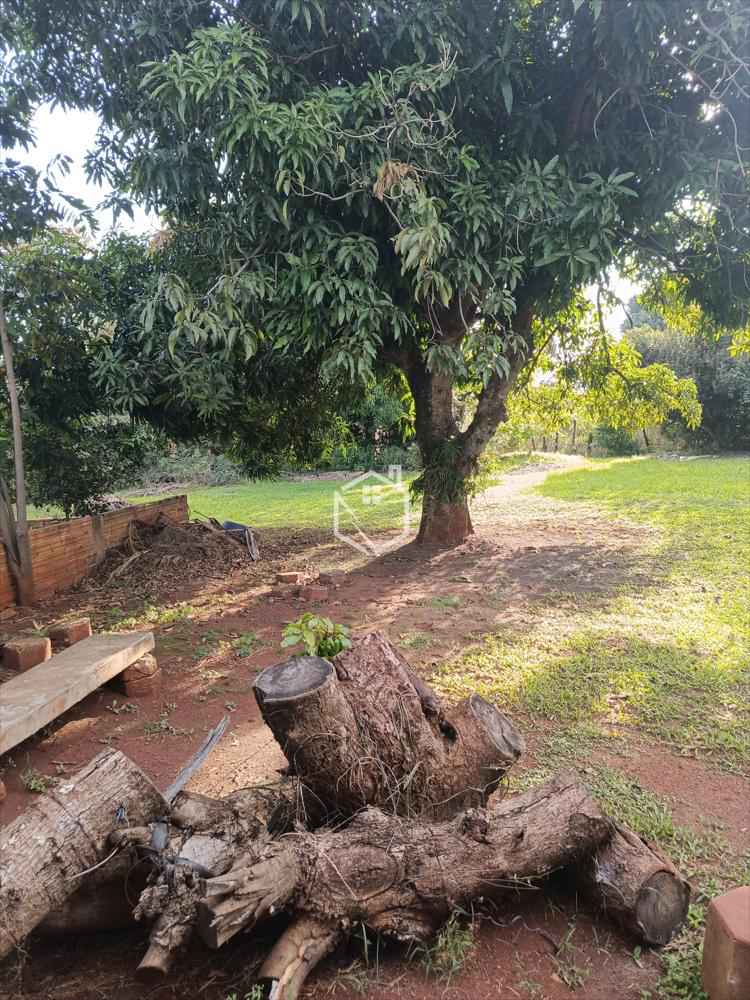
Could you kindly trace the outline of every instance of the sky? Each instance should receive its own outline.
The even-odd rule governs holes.
[[[94,145],[99,119],[95,112],[54,109],[48,103],[37,110],[33,121],[36,143],[34,148],[19,154],[20,159],[43,171],[56,155],[67,155],[71,160],[69,175],[57,177],[57,185],[67,194],[77,196],[93,207],[103,200],[111,189],[91,183],[87,180],[84,167],[85,154]],[[138,233],[149,233],[158,229],[158,218],[136,207],[133,221],[123,214],[118,221],[118,228]],[[112,225],[112,211],[104,211],[97,214],[102,232],[106,232]]]
[[[98,123],[97,114],[89,111],[69,111],[44,105],[37,112],[34,118],[34,129],[37,141],[35,148],[22,155],[23,161],[32,163],[38,170],[44,170],[55,155],[62,154],[69,156],[72,161],[69,174],[58,181],[58,186],[67,193],[83,199],[88,205],[93,206],[101,202],[110,189],[91,184],[86,177],[84,167],[85,154],[94,144]],[[137,233],[151,233],[159,228],[158,218],[136,207],[134,221],[123,215],[118,222],[118,228]],[[611,288],[624,303],[639,290],[633,283],[616,274],[611,277]],[[605,315],[605,323],[610,333],[618,334],[626,317],[624,309],[618,307]],[[101,234],[112,226],[112,213],[107,211],[98,213]],[[587,294],[594,302],[596,293],[591,289]]]

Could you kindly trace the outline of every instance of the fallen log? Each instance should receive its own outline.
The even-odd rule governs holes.
[[[137,854],[134,849],[123,849],[102,866],[78,880],[80,887],[60,906],[47,913],[37,928],[38,933],[53,935],[65,935],[99,931],[113,931],[127,928],[135,922],[133,911],[134,906],[145,887],[150,868]]]
[[[396,814],[445,818],[467,807],[481,807],[525,748],[523,738],[511,720],[476,694],[446,714],[438,698],[423,682],[415,678],[404,661],[382,635],[373,632],[330,662],[319,657],[296,657],[262,671],[256,682],[254,691],[260,710],[302,784],[333,812],[349,816],[368,804]]]
[[[216,949],[238,932],[281,910],[291,910],[297,918],[309,917],[345,931],[360,921],[376,932],[407,940],[428,939],[456,908],[465,907],[480,897],[497,895],[507,889],[531,887],[555,869],[566,866],[603,845],[611,834],[611,823],[575,775],[564,774],[521,795],[496,801],[487,809],[471,809],[444,823],[427,823],[386,814],[372,807],[363,811],[341,832],[295,833],[270,843],[260,854],[238,858],[226,874],[205,880],[205,899],[200,903],[198,929],[207,945]]]
[[[168,807],[157,793],[157,804],[144,810],[129,810],[130,827],[113,821],[112,847],[136,852],[153,869],[134,913],[151,924],[149,947],[138,975],[163,978],[196,930],[210,947],[219,947],[241,930],[283,911],[292,919],[260,970],[267,996],[294,1000],[308,973],[357,923],[403,940],[426,940],[456,910],[507,893],[509,906],[517,889],[538,889],[551,871],[568,867],[580,888],[619,923],[647,943],[665,944],[685,917],[690,888],[667,859],[640,838],[610,821],[575,775],[563,774],[521,795],[504,799],[490,795],[524,746],[512,722],[476,694],[449,712],[382,636],[374,634],[330,662],[317,657],[298,657],[262,672],[255,693],[264,716],[287,754],[292,776],[273,786],[242,790],[219,800],[179,791]],[[6,882],[0,862],[0,908]],[[172,788],[176,790],[190,772],[192,762]],[[336,829],[320,826],[335,814]],[[88,798],[79,803],[85,816]]]
[[[662,946],[668,943],[687,918],[692,888],[667,857],[632,831],[619,825],[614,827],[612,835],[606,844],[585,861],[582,872],[583,883],[592,899],[613,919],[627,931],[649,945]]]
[[[164,799],[143,772],[121,752],[107,748],[69,779],[52,788],[12,823],[0,830],[0,959],[19,945],[50,911],[62,905],[79,887],[86,872],[104,860],[109,852],[108,839],[113,829],[135,823],[145,823],[168,810]]]

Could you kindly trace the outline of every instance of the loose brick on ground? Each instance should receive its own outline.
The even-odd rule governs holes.
[[[52,654],[52,646],[49,638],[45,637],[30,636],[28,637],[20,637],[6,641],[3,647],[3,664],[6,668],[19,672],[27,670],[49,659]]]
[[[116,680],[116,686],[128,697],[142,696],[153,693],[160,687],[162,679],[162,673],[154,656],[150,654],[146,654],[123,671]]]
[[[55,649],[64,649],[92,635],[91,620],[87,617],[60,623],[48,628],[48,634]]]
[[[705,933],[702,970],[703,985],[711,1000],[747,1000],[750,996],[750,886],[741,886],[713,899],[708,910]]]

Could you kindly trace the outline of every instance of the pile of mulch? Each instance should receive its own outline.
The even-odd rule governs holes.
[[[253,566],[247,546],[213,525],[202,521],[175,522],[162,516],[153,524],[137,521],[132,522],[128,538],[119,546],[109,551],[103,561],[99,563],[83,585],[92,588],[138,588],[142,585],[167,588],[178,580],[185,581],[197,578],[224,578],[237,569]]]

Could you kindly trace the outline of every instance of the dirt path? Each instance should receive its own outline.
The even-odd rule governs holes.
[[[34,619],[42,625],[67,611],[92,614],[100,628],[112,623],[113,608],[141,607],[147,599],[165,684],[157,697],[135,699],[128,704],[104,687],[0,763],[10,796],[0,807],[0,824],[10,822],[31,799],[23,776],[37,772],[56,778],[72,772],[106,745],[118,746],[165,787],[219,716],[229,713],[232,727],[190,787],[206,794],[221,795],[273,775],[285,760],[258,715],[251,687],[259,670],[280,659],[279,641],[282,625],[307,610],[319,610],[361,632],[382,628],[424,676],[489,633],[512,633],[532,627],[545,601],[584,594],[593,607],[606,604],[623,581],[644,582],[643,545],[649,529],[614,521],[596,509],[549,500],[532,491],[552,472],[585,464],[579,457],[555,456],[547,463],[514,471],[473,505],[476,535],[458,549],[429,551],[411,544],[376,559],[365,558],[322,533],[224,580],[180,580],[160,598],[127,590],[69,594],[39,610]],[[477,923],[476,949],[449,986],[430,978],[396,946],[389,946],[368,969],[354,945],[323,965],[306,995],[352,1000],[366,987],[370,1000],[472,1000],[526,998],[561,1000],[575,990],[586,1000],[636,1000],[654,983],[658,961],[647,952],[634,962],[632,944],[565,897],[547,899],[530,892]],[[141,1000],[144,992],[131,977],[143,950],[144,929],[123,935],[74,938],[64,943],[32,940],[26,961],[0,970],[0,1000],[23,997],[56,1000]],[[148,991],[153,1000],[223,1000],[249,992],[253,973],[251,939],[241,936],[218,955],[195,946],[170,982]],[[279,589],[274,577],[281,569],[307,569],[337,574],[324,599],[312,604]],[[693,769],[683,760],[678,768],[662,748],[648,751],[670,780],[671,793],[690,802]],[[720,815],[738,795],[737,779],[718,775],[703,782],[707,799],[702,810]],[[565,945],[553,954],[550,938]],[[162,604],[173,610],[160,616]]]

